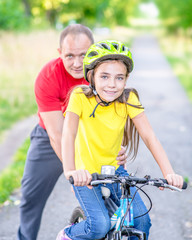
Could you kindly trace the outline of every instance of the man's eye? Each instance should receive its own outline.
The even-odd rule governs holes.
[[[73,57],[73,55],[68,55],[67,54],[66,59],[72,59]]]

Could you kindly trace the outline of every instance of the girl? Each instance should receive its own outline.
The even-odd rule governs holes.
[[[91,46],[87,52],[83,61],[84,73],[85,79],[91,84],[88,86],[81,86],[75,89],[71,95],[66,113],[62,139],[62,155],[64,171],[67,180],[71,175],[74,180],[73,188],[87,218],[86,220],[74,225],[67,227],[59,233],[57,240],[72,239],[99,239],[104,237],[110,228],[110,219],[102,197],[100,185],[93,188],[88,185],[91,180],[91,174],[95,172],[100,173],[102,165],[110,165],[115,166],[117,174],[124,175],[128,173],[122,166],[118,166],[115,158],[122,144],[127,147],[129,156],[135,158],[138,150],[139,136],[141,137],[146,145],[153,155],[168,183],[180,188],[182,187],[183,181],[182,177],[175,174],[165,152],[156,137],[148,121],[138,97],[136,90],[125,88],[128,77],[133,68],[133,62],[131,53],[125,45],[116,41],[101,41]],[[145,232],[148,237],[151,224],[148,214],[135,220],[135,228]],[[141,215],[146,209],[138,193],[133,206],[135,216]],[[121,194],[120,189],[108,184],[111,191],[111,197],[118,205]],[[133,187],[132,194],[136,191]],[[137,239],[133,237],[130,239]]]

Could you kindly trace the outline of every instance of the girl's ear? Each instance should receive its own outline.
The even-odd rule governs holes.
[[[127,74],[125,83],[127,83],[127,81],[129,77],[129,71]]]
[[[88,80],[91,85],[93,84],[93,70],[89,70],[87,74],[87,78]]]

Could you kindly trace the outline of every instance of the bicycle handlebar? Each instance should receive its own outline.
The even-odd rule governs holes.
[[[166,179],[157,178],[153,179],[152,180],[150,176],[147,176],[143,178],[141,178],[133,176],[126,176],[110,175],[94,173],[92,175],[92,179],[90,183],[91,186],[97,185],[103,183],[103,184],[110,183],[110,184],[116,182],[129,184],[127,185],[131,186],[135,186],[138,184],[142,184],[154,186],[159,187],[167,188],[178,191],[182,191],[181,189],[168,184],[168,183]],[[187,188],[187,182],[183,182],[182,190]],[[74,181],[72,176],[70,176],[69,181],[72,184],[74,184]]]

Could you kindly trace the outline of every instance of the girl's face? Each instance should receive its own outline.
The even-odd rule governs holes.
[[[127,74],[127,69],[125,65],[125,64],[120,61],[115,60],[113,61],[103,62],[96,68],[94,76],[95,87],[97,92],[103,101],[109,102],[113,101],[119,97],[122,93],[124,89],[126,84]],[[96,98],[97,102],[100,102],[99,98],[97,95]]]

